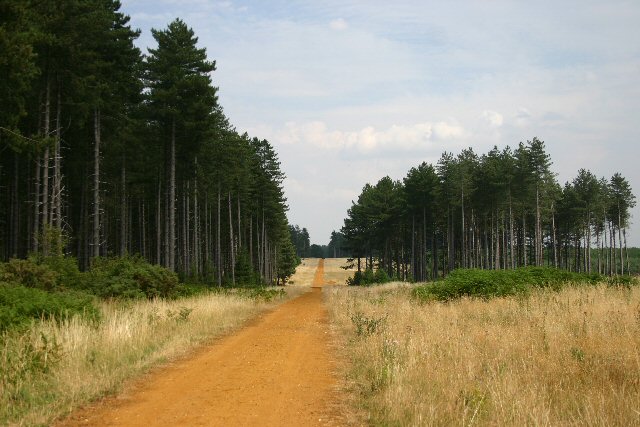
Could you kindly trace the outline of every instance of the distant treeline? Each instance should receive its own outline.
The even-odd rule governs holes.
[[[131,27],[117,0],[63,0],[59,1],[3,0],[0,7],[0,261],[35,253],[50,256],[55,252],[76,257],[83,271],[96,256],[138,253],[150,262],[164,266],[184,277],[220,284],[236,282],[236,268],[250,268],[263,283],[277,283],[292,273],[296,259],[288,228],[282,183],[284,178],[276,153],[268,141],[238,134],[223,113],[211,77],[216,68],[192,30],[178,18],[165,28],[151,30],[156,44],[145,56],[133,43],[141,32]]]
[[[299,225],[289,226],[291,239],[296,249],[296,255],[300,258],[340,258],[347,257],[349,254],[345,241],[344,236],[341,232],[333,231],[328,245],[311,244],[308,230],[305,228],[300,229]]]
[[[530,266],[553,266],[577,272],[596,272],[609,275],[626,274],[631,271],[633,254],[627,248],[627,232],[631,208],[635,206],[635,199],[628,182],[621,174],[615,173],[610,179],[600,178],[582,168],[573,180],[561,186],[550,168],[552,163],[543,141],[535,138],[527,143],[520,143],[516,149],[495,147],[486,154],[478,155],[470,147],[456,156],[445,152],[436,165],[425,163],[411,169],[401,182],[385,177],[374,185],[366,184],[357,200],[348,211],[342,230],[350,256],[356,258],[360,269],[364,257],[367,268],[372,268],[375,260],[392,277],[422,281],[443,276],[456,268],[507,269]]]

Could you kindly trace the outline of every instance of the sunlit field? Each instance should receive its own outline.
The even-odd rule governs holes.
[[[296,271],[291,277],[287,284],[288,285],[309,287],[312,283],[318,263],[318,258],[303,258],[300,264],[296,267]]]
[[[353,267],[348,269],[341,268],[347,265],[347,258],[325,258],[325,277],[324,279],[326,284],[333,285],[346,285],[346,280],[353,275],[357,268]]]
[[[466,298],[446,303],[437,302],[421,303],[411,298],[410,286],[395,283],[374,288],[334,287],[325,291],[336,336],[344,351],[346,384],[363,422],[377,425],[640,425],[640,288],[569,287],[559,292],[539,290],[528,297],[513,297],[488,300]]]

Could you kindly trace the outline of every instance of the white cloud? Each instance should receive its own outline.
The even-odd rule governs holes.
[[[331,21],[330,21],[329,25],[331,29],[336,30],[344,30],[348,28],[348,24],[343,18],[339,18]]]
[[[527,126],[531,123],[532,119],[532,115],[530,111],[526,108],[524,107],[520,107],[517,111],[514,117],[514,122],[515,126],[519,127],[523,127]]]
[[[372,126],[367,126],[359,130],[352,131],[330,130],[323,121],[314,121],[300,124],[288,121],[282,129],[271,131],[263,128],[255,130],[266,132],[271,135],[269,139],[285,145],[296,144],[311,146],[321,149],[344,151],[355,151],[362,154],[372,154],[390,151],[419,152],[431,152],[440,149],[441,143],[446,142],[460,143],[467,139],[469,134],[461,125],[452,120],[447,122],[443,121],[418,123],[411,125],[394,125],[386,129],[379,130]]]
[[[481,115],[482,118],[487,121],[489,125],[496,128],[502,126],[504,121],[503,116],[499,113],[495,111],[488,110],[484,110],[482,114]]]

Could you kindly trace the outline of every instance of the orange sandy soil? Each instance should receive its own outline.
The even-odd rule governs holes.
[[[78,411],[56,425],[61,426],[321,426],[345,424],[341,414],[337,380],[335,376],[336,364],[331,355],[327,312],[322,302],[321,288],[324,284],[324,260],[318,260],[311,290],[260,317],[236,333],[226,337],[199,351],[192,357],[151,373],[132,383],[123,394]]]

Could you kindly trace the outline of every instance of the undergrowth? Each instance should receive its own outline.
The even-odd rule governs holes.
[[[611,286],[623,286],[628,287],[637,284],[637,279],[629,276],[617,276],[609,277],[600,275],[596,273],[592,274],[577,273],[548,267],[526,267],[513,270],[497,270],[459,269],[452,271],[444,280],[420,286],[413,289],[413,296],[419,300],[426,301],[434,300],[443,301],[453,300],[464,296],[486,298],[500,297],[518,295],[527,295],[533,288],[548,288],[558,291],[569,285],[594,285],[600,283],[605,283]]]

